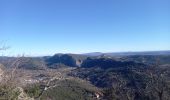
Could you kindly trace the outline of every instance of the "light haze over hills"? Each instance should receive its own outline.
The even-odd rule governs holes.
[[[2,54],[9,55],[15,55],[24,53],[28,55],[50,55],[61,52],[62,53],[78,53],[97,52],[95,51],[104,52],[116,52],[139,51],[149,51],[170,50],[170,29],[169,31],[170,23],[170,4],[169,0],[102,0],[61,0],[63,1],[55,0],[15,0],[0,0],[0,40],[6,42],[4,43],[12,48]]]

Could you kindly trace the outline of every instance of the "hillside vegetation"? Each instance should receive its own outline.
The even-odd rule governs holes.
[[[46,57],[0,57],[0,63],[1,68],[0,75],[1,79],[0,90],[0,99],[13,100],[169,100],[170,96],[170,56],[166,55],[144,55],[122,56],[109,56],[105,55],[95,56],[87,56],[71,54],[55,54],[57,55]]]

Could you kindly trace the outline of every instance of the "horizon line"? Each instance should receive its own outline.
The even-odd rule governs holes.
[[[37,54],[39,53],[35,54],[29,54],[23,53],[11,55],[2,55],[4,54],[0,55],[0,57],[23,57],[21,56],[28,57],[39,57],[48,56],[52,56],[56,54],[73,54],[77,55],[75,54],[79,55],[97,53],[106,54],[113,53],[117,54],[115,53],[140,53],[144,52],[142,53],[149,52],[170,52],[170,50],[144,50],[142,51],[115,51],[111,52],[113,51],[105,52],[86,52],[78,53],[64,52],[60,53],[62,52],[58,52],[51,54]]]

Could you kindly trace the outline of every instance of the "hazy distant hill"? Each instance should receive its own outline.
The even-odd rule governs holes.
[[[1,63],[7,68],[16,67],[17,64],[17,68],[22,69],[27,69],[34,70],[41,69],[45,69],[46,65],[45,67],[45,63],[43,59],[44,58],[38,57],[0,57],[0,63]]]
[[[153,64],[165,65],[170,64],[170,55],[133,55],[131,56],[125,56],[121,58],[123,60],[130,61],[141,62],[139,63]]]
[[[100,56],[105,53],[99,52],[93,52],[89,53],[86,53],[81,55],[93,56]]]
[[[115,52],[107,53],[95,52],[83,54],[83,55],[94,56],[106,55],[111,56],[124,56],[137,55],[170,55],[170,51],[168,50],[166,51],[152,51],[138,52]]]

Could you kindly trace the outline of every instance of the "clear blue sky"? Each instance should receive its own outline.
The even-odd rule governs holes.
[[[0,41],[5,41],[5,43],[11,47],[5,54],[13,55],[20,54],[24,53],[30,55],[41,55],[52,54],[61,52],[66,53],[101,52],[133,51],[139,51],[162,50],[170,50],[170,0],[0,0]]]

